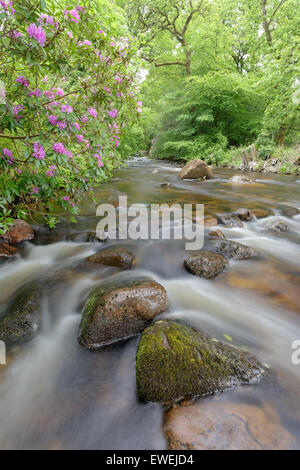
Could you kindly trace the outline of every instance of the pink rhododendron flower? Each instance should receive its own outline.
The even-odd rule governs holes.
[[[79,142],[82,142],[84,137],[83,135],[76,135],[77,138]]]
[[[52,177],[54,176],[54,173],[57,168],[56,166],[52,165],[48,167],[50,168],[46,171],[47,176]]]
[[[35,38],[41,46],[44,46],[44,44],[46,40],[46,35],[44,31],[41,26],[36,26],[36,24],[35,23],[31,23],[29,27],[27,29],[27,33],[31,38]]]
[[[38,89],[34,89],[36,90],[31,90],[28,95],[28,96],[32,96],[39,97],[41,96],[41,91]]]
[[[18,76],[20,77],[17,77],[16,82],[17,82],[26,87],[30,86],[29,85],[29,81],[22,76]]]
[[[50,124],[55,126],[57,123],[57,118],[56,116],[52,114],[53,115],[50,115],[48,119]]]
[[[12,151],[6,148],[3,148],[2,151],[3,155],[9,157],[11,159],[13,159],[13,156]]]
[[[45,157],[45,152],[43,147],[39,142],[35,142],[33,146],[33,155],[36,159],[41,160],[43,160]]]
[[[78,122],[74,122],[76,123],[73,123],[74,127],[78,130],[80,129],[80,126]]]
[[[71,9],[73,10],[65,10],[65,16],[73,22],[78,23],[80,20],[80,16],[75,8]]]
[[[72,106],[63,104],[61,110],[62,108],[62,112],[69,113],[73,112],[73,110]]]
[[[83,116],[81,119],[82,124],[83,123],[86,123],[88,121],[88,117],[87,116]]]
[[[109,111],[108,110],[108,114],[107,112],[108,116],[109,116],[113,118],[117,118],[116,117],[118,113],[118,110],[113,108]]]
[[[69,196],[63,196],[62,200],[63,199],[65,201],[69,201],[70,197],[69,199]]]
[[[65,121],[61,121],[61,120],[57,122],[57,127],[61,130],[66,128],[67,127],[67,123]]]
[[[60,154],[64,154],[65,150],[65,148],[63,144],[61,143],[54,143],[52,148],[55,152]]]
[[[61,88],[57,88],[55,91],[55,95],[60,96],[64,96],[64,92]]]
[[[95,108],[89,108],[88,111],[90,115],[96,119],[98,114]]]

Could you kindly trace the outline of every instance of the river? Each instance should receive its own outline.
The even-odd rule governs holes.
[[[51,233],[45,230],[31,243],[25,244],[18,260],[0,266],[0,312],[4,311],[8,301],[12,299],[18,288],[29,280],[45,278],[42,329],[33,341],[8,349],[7,366],[0,366],[0,449],[164,449],[168,447],[162,430],[163,410],[157,403],[141,403],[136,396],[135,373],[135,357],[138,337],[95,353],[86,351],[76,341],[84,300],[90,287],[116,272],[116,268],[98,267],[97,271],[81,269],[83,259],[100,248],[98,243],[86,242],[86,232],[95,231],[98,219],[95,215],[97,204],[107,201],[117,205],[119,195],[128,195],[128,204],[175,203],[205,204],[205,214],[212,215],[233,211],[241,207],[270,209],[290,226],[290,232],[274,233],[265,230],[265,222],[275,216],[245,222],[241,228],[221,228],[226,237],[252,247],[262,255],[257,260],[231,261],[228,269],[213,280],[205,280],[191,275],[183,269],[181,252],[176,241],[144,241],[128,242],[136,258],[133,272],[147,274],[162,284],[167,290],[170,306],[164,317],[176,319],[181,317],[194,326],[204,329],[216,338],[248,349],[275,372],[279,380],[274,384],[245,388],[243,401],[261,406],[267,403],[276,411],[283,425],[294,438],[294,447],[300,449],[300,366],[292,362],[292,342],[300,339],[299,302],[300,215],[294,208],[300,208],[300,180],[293,176],[254,174],[256,184],[232,185],[228,180],[236,171],[216,168],[214,179],[202,182],[177,179],[179,164],[136,158],[114,174],[114,178],[96,191],[97,203],[83,201],[78,223],[72,226],[66,219]],[[230,401],[235,391],[226,391],[221,399]],[[171,187],[161,187],[161,183],[171,183]],[[106,242],[106,246],[118,242]]]

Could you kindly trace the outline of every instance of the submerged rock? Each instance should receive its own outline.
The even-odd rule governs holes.
[[[253,219],[253,215],[249,209],[243,208],[239,208],[235,213],[236,216],[243,221],[249,221]]]
[[[257,252],[252,248],[235,241],[225,240],[218,239],[211,242],[214,250],[218,253],[222,254],[227,257],[237,259],[246,259],[258,256]]]
[[[218,238],[226,240],[226,238],[222,231],[218,229],[217,230],[209,232],[208,235],[213,238]]]
[[[183,179],[193,179],[204,178],[209,179],[213,178],[213,174],[211,168],[209,168],[206,162],[200,159],[194,159],[190,161],[181,169],[181,170],[178,175],[178,178]]]
[[[230,228],[235,227],[243,227],[243,224],[239,217],[233,214],[221,214],[223,215],[218,215],[218,218],[221,224],[225,225],[225,226]]]
[[[282,232],[289,231],[290,229],[289,225],[283,220],[279,218],[276,218],[269,220],[265,223],[264,227],[268,230],[276,232]]]
[[[163,188],[171,188],[174,186],[169,182],[164,182],[166,183],[161,183],[160,187]]]
[[[133,256],[129,250],[125,248],[121,247],[109,247],[111,248],[104,249],[86,258],[86,261],[91,263],[100,264],[108,266],[117,267],[124,269],[128,269],[131,268],[133,261]]]
[[[41,299],[40,288],[37,286],[33,286],[31,282],[25,286],[20,290],[12,304],[8,308],[4,315],[0,316],[0,340],[1,340],[7,343],[14,343],[29,340],[34,336],[39,328],[41,320]]]
[[[233,402],[222,402],[219,397],[209,397],[188,404],[175,407],[165,413],[164,431],[168,442],[168,448],[174,450],[280,450],[293,448],[294,443],[293,437],[282,424],[276,411],[267,403],[260,407],[253,404]]]
[[[252,209],[251,211],[254,216],[258,219],[268,217],[275,214],[274,213],[271,209],[261,209],[257,208],[259,209]]]
[[[0,262],[10,259],[15,257],[17,253],[17,249],[4,243],[0,244]]]
[[[241,175],[235,175],[229,179],[229,183],[230,182],[234,184],[248,184],[256,182],[245,176]]]
[[[141,398],[147,401],[169,402],[184,397],[202,396],[227,389],[233,386],[257,382],[264,376],[265,370],[255,357],[248,353],[231,346],[220,343],[199,330],[171,321],[158,321],[146,329],[142,334],[137,352],[136,365],[136,376],[138,393]]]
[[[185,258],[184,263],[187,270],[193,274],[206,279],[214,277],[223,271],[228,265],[228,260],[223,256],[219,254],[208,251],[203,250],[198,254],[192,254]]]
[[[99,286],[92,290],[85,306],[79,331],[79,343],[88,349],[97,349],[105,345],[113,343],[137,334],[144,329],[147,324],[155,317],[166,310],[168,306],[167,294],[163,286],[151,279],[145,278],[131,280],[113,280]]]
[[[13,224],[5,234],[0,237],[2,240],[10,244],[15,244],[23,242],[32,240],[34,237],[34,232],[32,228],[28,223],[23,220],[19,219],[15,219],[17,220],[14,220]]]

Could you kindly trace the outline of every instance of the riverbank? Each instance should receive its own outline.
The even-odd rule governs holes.
[[[295,175],[300,175],[300,145],[296,145],[292,147],[277,147],[270,152],[270,155],[261,156],[254,146],[235,148],[222,151],[217,154],[213,154],[204,160],[211,166],[217,168],[226,168],[268,174]],[[184,165],[187,161],[184,159],[180,159],[164,158],[163,160]],[[147,158],[160,159],[160,156],[149,155],[149,152],[142,152],[141,155],[145,155]]]

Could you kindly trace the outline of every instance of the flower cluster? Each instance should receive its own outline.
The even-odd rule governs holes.
[[[29,27],[27,29],[27,33],[29,36],[30,37],[36,39],[41,46],[44,46],[46,40],[46,36],[45,32],[41,26],[37,26],[35,23],[31,23]]]

